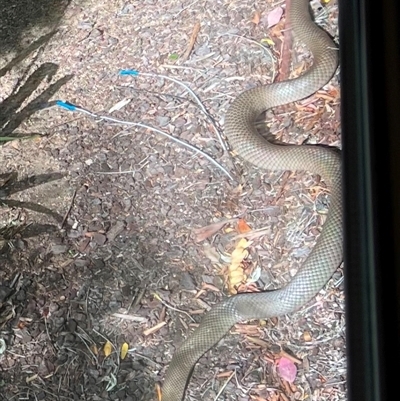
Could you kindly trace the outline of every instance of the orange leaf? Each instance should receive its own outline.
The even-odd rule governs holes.
[[[259,24],[261,17],[261,13],[258,11],[256,11],[252,20],[253,23],[257,25]]]
[[[18,329],[22,329],[21,330],[26,326],[26,322],[24,321],[19,321],[17,325]]]
[[[251,229],[249,225],[248,225],[244,219],[240,219],[238,220],[237,229],[239,233],[245,233],[251,231]]]

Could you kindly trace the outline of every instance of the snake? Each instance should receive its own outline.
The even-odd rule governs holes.
[[[305,45],[313,55],[312,65],[299,77],[252,88],[238,95],[228,108],[225,118],[225,133],[231,147],[241,158],[263,170],[283,171],[288,170],[294,171],[303,170],[321,176],[330,192],[329,208],[326,220],[314,246],[297,273],[287,285],[275,290],[253,293],[242,293],[226,298],[207,312],[198,327],[182,344],[174,354],[166,373],[162,391],[162,401],[182,401],[193,369],[199,358],[222,339],[234,324],[253,319],[265,319],[291,313],[300,308],[315,296],[325,285],[342,262],[343,245],[342,214],[341,161],[340,153],[336,148],[316,145],[307,145],[279,144],[267,140],[259,134],[254,126],[254,122],[265,110],[309,97],[328,83],[336,71],[338,64],[338,52],[335,44],[327,33],[315,24],[310,13],[308,0],[292,0],[286,14],[294,39]]]

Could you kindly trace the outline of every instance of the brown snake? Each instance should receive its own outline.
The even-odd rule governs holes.
[[[167,371],[163,389],[162,401],[182,401],[189,377],[198,359],[221,339],[234,324],[240,321],[278,316],[292,312],[302,306],[319,292],[342,261],[342,217],[341,166],[340,157],[337,151],[319,146],[275,145],[260,137],[254,127],[254,121],[266,109],[302,99],[313,94],[329,81],[336,71],[338,60],[337,51],[330,37],[312,21],[308,7],[308,0],[292,0],[287,16],[295,38],[306,45],[313,55],[313,65],[301,76],[295,79],[258,87],[246,91],[237,97],[228,110],[225,120],[225,132],[232,147],[243,159],[261,168],[269,170],[304,170],[320,175],[326,181],[331,193],[330,210],[322,231],[314,247],[298,273],[288,285],[277,290],[259,293],[240,294],[226,299],[209,311],[199,326],[182,345],[174,355]]]

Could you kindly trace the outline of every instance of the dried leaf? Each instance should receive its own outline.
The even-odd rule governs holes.
[[[195,229],[194,228],[193,233],[195,236],[195,242],[200,242],[206,239],[217,232],[226,224],[227,224],[237,220],[235,219],[227,219],[201,228]]]
[[[216,378],[220,380],[223,379],[230,378],[233,374],[234,372],[235,374],[235,371],[229,370],[230,371],[225,371],[217,374],[216,377]]]
[[[78,248],[79,252],[84,253],[84,252],[88,246],[90,242],[90,238],[86,238],[82,239],[79,243],[79,244]]]
[[[232,265],[241,263],[247,256],[248,252],[246,248],[251,245],[251,242],[247,240],[243,237],[238,243],[235,248],[235,249],[232,253],[232,261],[231,263]]]
[[[36,380],[37,376],[38,378],[38,374],[35,374],[31,376],[26,378],[25,380],[27,384],[28,384],[33,381]]]
[[[122,344],[120,352],[120,356],[121,360],[124,360],[128,352],[129,347],[128,342],[127,344],[126,342]]]
[[[247,340],[248,340],[253,343],[267,349],[268,347],[269,349],[270,344],[266,341],[256,337],[247,336]]]
[[[85,237],[90,238],[99,245],[104,245],[105,241],[106,243],[107,238],[103,233],[99,232],[87,232],[83,235],[85,235]]]
[[[237,291],[235,292],[239,293],[246,292],[244,293],[255,292],[260,292],[260,290],[255,283],[249,282],[251,283],[245,282],[247,283],[240,284],[236,287]],[[245,276],[246,278],[246,275]]]
[[[261,17],[261,13],[258,11],[256,11],[252,20],[253,23],[257,25],[259,24]]]
[[[267,18],[267,28],[274,26],[279,23],[283,14],[283,9],[280,7],[276,7],[276,8],[269,12]]]
[[[42,310],[42,315],[45,319],[46,318],[50,316],[50,310],[46,305]]]
[[[160,401],[162,400],[162,391],[160,386],[157,382],[155,386],[157,395],[157,400]]]
[[[90,347],[91,351],[95,354],[93,355],[98,355],[98,349],[96,345],[94,344],[93,343]]]
[[[284,350],[281,349],[279,353],[279,357],[282,358],[286,358],[293,362],[293,363],[297,364],[301,364],[302,362],[302,360],[288,353]]]
[[[122,109],[125,106],[130,103],[132,99],[130,98],[124,98],[124,99],[120,101],[110,108],[108,112],[111,113],[114,111]]]
[[[278,372],[279,374],[282,378],[290,383],[293,383],[296,377],[297,373],[297,367],[290,359],[283,357],[279,360],[278,365]]]
[[[107,239],[106,235],[99,233],[96,232],[92,237],[93,241],[97,243],[99,245],[104,245]]]
[[[112,350],[112,346],[111,342],[107,341],[104,346],[103,349],[104,355],[107,357],[111,354]]]
[[[238,290],[237,292],[236,286],[237,288],[244,280],[245,282],[245,277],[242,270],[241,270],[240,266],[238,267],[236,267],[236,269],[239,273],[240,274],[236,277],[233,277],[230,272],[228,284],[228,290],[230,294],[237,294]]]
[[[260,336],[260,331],[258,325],[252,324],[236,324],[235,327],[235,332],[246,335],[247,336],[255,337]]]
[[[267,399],[256,395],[250,395],[251,399],[255,401],[267,401]],[[268,399],[271,400],[271,398]]]
[[[207,243],[204,243],[203,248],[204,253],[207,258],[213,263],[215,264],[219,263],[220,260],[220,256],[218,252],[215,247],[212,246]]]
[[[243,238],[242,238],[237,244],[235,249],[232,253],[231,258],[231,263],[228,269],[228,289],[231,294],[237,293],[237,287],[244,282],[245,282],[246,278],[242,264],[242,261],[248,256],[248,252],[246,248],[252,243]]]
[[[18,329],[22,330],[26,325],[26,322],[24,321],[19,321],[17,325]]]
[[[243,188],[241,184],[240,184],[232,190],[232,194],[236,196],[240,196],[242,194],[243,190]]]
[[[249,225],[248,225],[244,219],[239,219],[238,222],[237,227],[237,231],[240,233],[245,233],[251,231],[251,229]]]
[[[304,341],[309,342],[312,340],[312,336],[311,336],[310,332],[306,331],[303,332],[303,337]]]

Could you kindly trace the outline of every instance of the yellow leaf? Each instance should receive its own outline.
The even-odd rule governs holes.
[[[243,238],[237,244],[235,249],[232,253],[232,265],[234,265],[241,262],[241,261],[247,257],[248,253],[246,249],[250,244],[251,246],[251,242],[246,240],[247,239]]]
[[[261,43],[264,44],[266,44],[270,46],[274,46],[275,44],[273,40],[269,38],[263,38],[262,40],[261,38]]]
[[[103,348],[104,353],[107,358],[111,353],[112,351],[112,344],[108,341],[107,341]]]
[[[120,356],[121,360],[124,360],[128,352],[129,347],[128,343],[124,342],[126,343],[123,343],[121,347]]]
[[[161,297],[156,293],[153,293],[153,297],[159,301],[162,301]]]
[[[242,261],[248,256],[248,252],[246,248],[251,245],[252,242],[247,240],[244,238],[239,241],[231,255],[231,263],[228,269],[228,288],[230,293],[235,295],[236,291],[236,287],[246,280],[246,278],[242,264]]]

